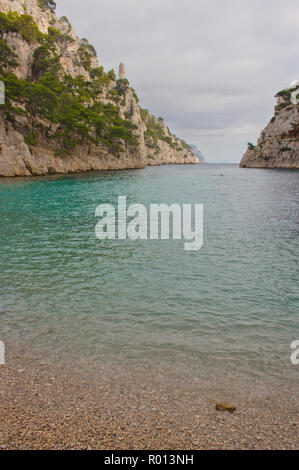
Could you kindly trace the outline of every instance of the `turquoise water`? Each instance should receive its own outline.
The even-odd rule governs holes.
[[[88,362],[125,360],[164,363],[184,374],[185,370],[223,369],[226,365],[237,374],[242,371],[248,375],[298,380],[299,367],[290,363],[290,344],[298,338],[299,296],[298,274],[299,270],[299,171],[292,171],[240,169],[233,165],[208,165],[204,166],[168,166],[137,171],[94,173],[82,175],[24,179],[1,179],[0,184],[0,338],[11,347],[22,347],[25,355],[33,345],[39,349],[41,355],[54,351]],[[204,246],[199,252],[185,252],[182,241],[98,241],[95,236],[95,208],[102,203],[117,203],[118,195],[126,195],[129,203],[199,203],[204,205]]]

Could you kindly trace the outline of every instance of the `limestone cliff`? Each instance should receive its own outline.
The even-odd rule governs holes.
[[[275,109],[275,114],[268,125],[262,132],[256,146],[249,143],[247,151],[243,157],[240,164],[240,168],[299,168],[299,81],[291,83],[291,87],[281,91],[276,95],[277,101]]]
[[[6,103],[0,107],[0,176],[26,176],[110,169],[143,168],[148,165],[175,164],[189,164],[198,163],[189,146],[170,132],[161,118],[157,119],[139,106],[137,95],[125,78],[123,68],[118,81],[113,71],[106,73],[99,65],[94,48],[84,39],[78,38],[66,17],[58,19],[55,14],[55,3],[51,0],[0,0],[0,80],[4,80],[6,91]],[[63,103],[58,102],[59,93],[65,96],[65,109],[71,108],[73,101],[78,107],[78,113],[63,117]],[[88,110],[88,117],[80,118]],[[44,102],[45,109],[40,109]]]

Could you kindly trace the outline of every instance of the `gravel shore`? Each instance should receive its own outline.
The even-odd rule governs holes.
[[[295,449],[299,447],[298,432],[298,396],[269,388],[268,392],[250,396],[238,392],[238,386],[229,391],[184,383],[179,388],[175,382],[164,380],[154,380],[147,371],[142,378],[137,374],[131,377],[126,373],[99,373],[92,375],[88,372],[65,367],[54,368],[49,366],[25,367],[19,364],[0,367],[0,449],[113,449],[169,449],[174,450],[191,449]],[[215,405],[221,398],[237,407],[234,413],[220,412],[215,409]]]

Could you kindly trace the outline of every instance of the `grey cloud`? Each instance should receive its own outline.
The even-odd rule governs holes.
[[[255,141],[272,114],[274,103],[273,95],[299,76],[298,63],[299,19],[299,4],[297,0],[231,0],[86,0],[57,0],[57,14],[68,16],[80,37],[87,37],[95,45],[101,62],[106,69],[116,68],[121,61],[125,62],[128,78],[140,97],[141,105],[151,110],[154,114],[164,117],[173,132],[202,149],[209,161],[239,162],[248,141]]]

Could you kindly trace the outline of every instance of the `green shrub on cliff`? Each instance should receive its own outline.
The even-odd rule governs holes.
[[[141,109],[141,117],[146,126],[145,137],[145,142],[148,147],[159,150],[159,146],[158,144],[159,140],[165,142],[172,148],[176,148],[175,142],[173,140],[173,136],[166,133],[163,126],[164,122],[164,119],[160,117],[158,119],[151,115],[147,109]]]
[[[131,88],[132,92],[133,92],[133,96],[138,104],[139,102],[139,98],[134,88]]]
[[[80,59],[80,65],[82,65],[86,70],[90,72],[91,70],[92,58],[96,58],[97,54],[95,48],[90,44],[89,43],[87,39],[82,39],[80,43],[80,48],[79,46],[78,52]]]
[[[24,140],[27,145],[33,147],[37,145],[37,141],[36,136],[34,132],[29,132],[28,134],[24,136]]]
[[[78,64],[82,66],[86,69],[85,70],[89,71],[91,68],[91,62],[92,56],[88,50],[83,46],[80,46],[78,50],[78,54],[80,58],[80,64]]]
[[[40,8],[44,9],[48,9],[52,12],[54,13],[56,9],[56,2],[53,0],[38,0],[38,5],[39,3]]]
[[[185,150],[192,151],[192,149],[190,145],[185,141],[181,139],[180,138],[180,142],[182,146]]]
[[[107,73],[105,73],[104,69],[101,65],[101,67],[97,67],[90,70],[90,74],[93,81],[92,86],[96,92],[96,93],[100,93],[102,91],[100,90],[102,87],[106,87],[109,85],[110,79]]]
[[[143,122],[147,122],[146,121],[150,115],[149,111],[145,109],[141,108],[140,111],[141,118]]]
[[[59,40],[63,35],[60,30],[57,29],[53,27],[49,27],[48,30],[48,34],[49,38],[53,39],[55,42]]]
[[[118,79],[116,82],[117,92],[118,90],[119,95],[121,95],[125,93],[128,90],[129,86],[129,81],[126,79]]]
[[[59,20],[61,23],[65,23],[71,27],[71,24],[68,18],[66,17],[68,16],[62,16]]]
[[[113,69],[108,71],[108,76],[110,80],[115,81],[116,81],[116,75],[114,70]]]
[[[0,61],[1,67],[5,70],[9,68],[14,68],[17,66],[16,55],[5,42],[1,38],[0,40]]]
[[[97,53],[95,48],[89,42],[86,38],[82,38],[84,39],[81,39],[81,46],[88,50],[92,57],[96,58],[97,57]]]
[[[31,67],[32,73],[32,79],[37,80],[47,72],[51,70],[54,73],[58,73],[61,67],[58,55],[50,49],[48,45],[44,44],[34,50],[32,63]]]
[[[15,33],[19,33],[23,39],[29,43],[36,42],[42,39],[44,35],[40,32],[37,26],[30,15],[20,15],[15,12],[10,11],[6,14],[0,11],[0,32],[2,39],[4,33],[8,33],[11,32]]]
[[[287,89],[285,89],[280,91],[274,96],[277,97],[284,97],[288,100],[292,99],[291,98],[291,91]]]
[[[10,72],[5,72],[2,68],[0,75],[0,80],[4,82],[5,88],[5,105],[1,105],[0,109],[4,110],[7,120],[14,121],[15,116],[19,115],[24,114],[24,111],[20,105],[21,105],[24,94],[24,81],[17,78],[14,74]]]

